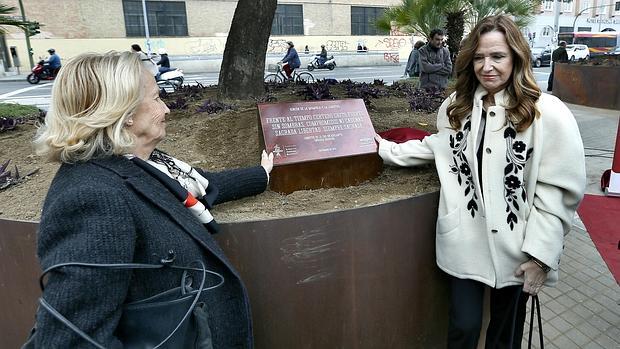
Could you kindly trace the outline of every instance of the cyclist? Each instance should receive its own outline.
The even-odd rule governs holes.
[[[285,72],[288,79],[292,81],[292,73],[295,69],[300,67],[301,65],[300,59],[292,41],[287,41],[288,47],[287,53],[284,57],[279,63],[283,63],[283,68]]]

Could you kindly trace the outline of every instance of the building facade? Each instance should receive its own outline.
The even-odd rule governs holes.
[[[555,5],[554,1],[543,1],[536,14],[535,19],[527,29],[526,33],[530,40],[531,47],[543,47],[549,45],[557,45],[557,35],[558,33],[583,31],[588,32],[615,31],[620,32],[620,0],[580,0],[566,1],[562,0],[560,6],[560,12],[557,34],[554,29]]]
[[[227,36],[237,4],[237,0],[146,0],[150,39],[146,41],[142,0],[23,0],[27,20],[41,22],[41,33],[30,38],[35,60],[47,55],[46,50],[53,47],[65,59],[86,51],[103,52],[110,50],[127,50],[133,42],[140,44],[145,51],[150,48],[153,53],[163,47],[172,55],[219,55],[223,53]],[[287,40],[292,40],[300,52],[307,46],[310,52],[320,51],[320,45],[325,44],[329,52],[346,51],[355,51],[358,45],[366,46],[370,50],[393,51],[400,52],[406,58],[411,48],[412,36],[397,32],[384,32],[374,27],[374,22],[387,7],[400,4],[401,0],[287,0],[278,2],[267,53],[284,52]],[[23,31],[11,29],[4,39],[5,51],[12,46],[19,56],[22,66],[27,66],[27,54]],[[19,8],[17,0],[3,0],[5,4]],[[14,65],[10,57],[5,57],[6,66]],[[386,59],[395,59],[393,55]]]

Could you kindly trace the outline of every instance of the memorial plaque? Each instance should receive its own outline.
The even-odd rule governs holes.
[[[297,190],[349,186],[376,177],[381,170],[382,162],[377,153],[377,146],[374,140],[375,132],[364,103],[362,99],[348,99],[305,102],[266,104],[258,104],[260,129],[259,135],[266,150],[274,153],[274,167],[270,181],[272,190],[287,193]]]

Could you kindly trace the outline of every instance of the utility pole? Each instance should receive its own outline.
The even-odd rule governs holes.
[[[29,36],[29,30],[25,30],[25,36],[27,48],[28,57],[29,59],[30,68],[31,70],[34,66],[33,58],[33,54],[30,42]],[[23,5],[22,0],[19,0],[19,5],[21,13],[22,19],[22,21],[26,22],[26,17]]]
[[[561,9],[561,0],[555,0],[554,7],[554,27],[553,25],[554,31],[554,41],[558,42],[557,41],[557,36],[559,32],[559,17]]]
[[[143,13],[145,32],[146,39],[147,53],[148,57],[151,57],[151,49],[150,36],[148,22],[148,18],[147,13],[145,0],[142,0]]]

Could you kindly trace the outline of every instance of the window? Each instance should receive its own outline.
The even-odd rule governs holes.
[[[562,12],[566,13],[568,12],[572,12],[573,10],[573,0],[561,0],[563,1],[562,8]]]
[[[615,12],[620,12],[620,1],[619,1],[615,3]]]
[[[589,13],[590,9],[588,8],[592,7],[590,5],[590,0],[582,0],[581,3],[580,10],[583,10],[582,14],[583,13]]]
[[[303,24],[303,5],[277,5],[276,11],[272,25],[271,34],[274,35],[304,35]]]
[[[597,2],[596,14],[601,15],[607,13],[607,11],[609,6],[607,3],[606,5],[604,1],[599,0]]]
[[[351,6],[351,35],[388,35],[389,31],[382,30],[375,27],[375,23],[383,14],[386,8],[376,7],[361,7]]]
[[[573,32],[573,27],[560,26],[559,29],[559,33],[572,32]]]
[[[146,10],[148,19],[149,33],[152,36],[188,36],[187,21],[185,2],[174,1],[146,1]],[[123,4],[126,32],[127,37],[136,37],[145,36],[144,21],[142,3],[140,0],[123,0]]]
[[[544,10],[547,11],[553,11],[554,7],[554,1],[545,1],[544,4]]]
[[[578,27],[577,31],[582,32],[582,31],[587,32],[591,31],[592,28],[590,27]]]

